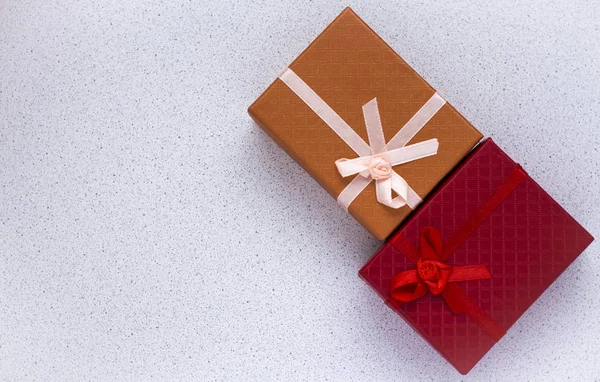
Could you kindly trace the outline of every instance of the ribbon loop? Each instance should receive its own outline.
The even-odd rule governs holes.
[[[400,195],[406,194],[406,197],[403,196],[403,199],[406,200],[406,204],[412,209],[414,209],[423,201],[401,176],[394,172],[392,175],[392,187],[393,191]]]
[[[437,139],[431,139],[426,141],[370,156],[363,156],[353,159],[340,159],[335,162],[337,168],[341,175],[345,177],[358,174],[364,177],[369,177],[376,181],[376,190],[377,200],[384,205],[397,209],[407,204],[412,210],[421,202],[421,198],[412,190],[406,181],[391,168],[393,166],[413,161],[436,154],[439,144]],[[392,191],[396,193],[398,197],[392,198]]]
[[[381,203],[392,208],[397,209],[407,204],[409,191],[409,186],[403,178],[394,176],[390,179],[376,181],[376,192],[377,200]],[[392,198],[392,190],[399,196]]]
[[[369,169],[372,162],[378,159],[386,161],[389,165],[394,166],[418,160],[429,156],[436,155],[439,145],[438,139],[431,139],[426,141],[392,150],[383,152],[369,156],[363,156],[353,159],[348,159],[344,158],[340,159],[335,162],[336,166],[342,177],[345,177],[357,174]]]
[[[426,286],[418,279],[416,270],[408,270],[395,275],[392,279],[392,285],[391,294],[394,299],[401,302],[409,302],[417,299],[427,294],[428,290]]]

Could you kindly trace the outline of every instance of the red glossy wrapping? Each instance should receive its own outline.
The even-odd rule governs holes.
[[[528,175],[457,249],[448,259],[448,264],[455,266],[483,264],[490,270],[491,278],[456,283],[497,323],[508,329],[593,240],[592,236],[579,224]],[[428,226],[439,229],[444,239],[448,238],[494,191],[518,165],[491,140],[484,141],[418,210],[378,251],[360,271],[360,275],[380,296],[388,305],[398,313],[462,374],[468,373],[496,342],[466,314],[453,314],[441,296],[434,296],[430,293],[416,300],[402,304],[390,299],[390,285],[392,277],[401,272],[415,268],[414,264],[392,244],[395,236],[402,235],[418,246],[421,229]]]

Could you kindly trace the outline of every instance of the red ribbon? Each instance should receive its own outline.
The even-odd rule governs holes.
[[[490,273],[485,265],[452,266],[446,263],[447,259],[508,196],[527,176],[518,165],[485,202],[481,204],[449,238],[443,244],[441,232],[437,229],[432,227],[424,227],[421,232],[419,250],[405,237],[401,233],[391,238],[391,243],[410,260],[416,265],[416,269],[400,272],[391,279],[391,298],[401,303],[407,303],[423,296],[429,292],[436,296],[440,294],[454,314],[467,314],[485,331],[497,342],[507,331],[496,322],[474,302],[456,282],[486,279],[492,278]]]

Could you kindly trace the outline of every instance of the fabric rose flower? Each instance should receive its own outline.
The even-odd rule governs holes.
[[[452,272],[452,267],[445,263],[439,261],[429,260],[419,260],[417,266],[417,275],[427,286],[430,292],[434,295],[439,295],[444,289]]]
[[[382,180],[390,178],[392,174],[392,167],[389,162],[384,159],[380,157],[377,157],[372,159],[369,165],[368,170],[371,177],[376,180]]]

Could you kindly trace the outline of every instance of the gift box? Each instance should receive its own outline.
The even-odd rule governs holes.
[[[360,275],[379,295],[391,307],[461,373],[466,374],[550,285],[593,240],[592,236],[576,221],[491,140],[487,139],[481,143],[457,169],[377,252],[360,271]]]
[[[348,7],[310,45],[268,88],[249,108],[249,113],[265,131],[371,233],[380,240],[385,239],[480,140],[482,135],[431,87]]]

